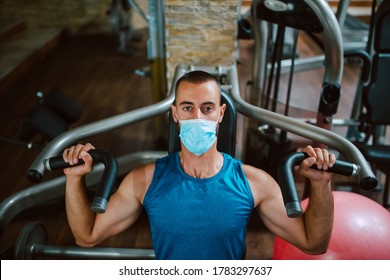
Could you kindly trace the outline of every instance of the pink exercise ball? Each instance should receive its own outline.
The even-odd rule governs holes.
[[[275,238],[273,255],[273,259],[278,260],[381,260],[390,260],[390,212],[381,205],[369,198],[355,193],[339,191],[334,191],[334,221],[333,230],[328,250],[325,254],[317,255],[310,255],[303,252],[294,246],[278,237]],[[307,208],[308,199],[304,199],[301,204],[303,209]]]

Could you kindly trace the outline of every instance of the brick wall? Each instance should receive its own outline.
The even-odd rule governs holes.
[[[168,84],[169,86],[175,67],[179,64],[188,64],[213,66],[222,65],[229,65],[236,62],[238,54],[237,32],[238,0],[165,0],[166,47]]]

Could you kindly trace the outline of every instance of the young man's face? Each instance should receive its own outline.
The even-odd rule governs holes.
[[[224,104],[220,105],[221,97],[218,85],[213,81],[209,81],[204,83],[198,84],[183,81],[178,87],[176,95],[176,105],[172,105],[173,116],[175,121],[193,119],[203,119],[217,121],[221,122],[226,105]]]

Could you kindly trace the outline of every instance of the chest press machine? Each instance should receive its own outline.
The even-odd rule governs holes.
[[[236,121],[235,116],[236,112],[253,119],[324,144],[338,151],[349,161],[353,163],[341,166],[341,171],[333,170],[356,178],[362,189],[372,189],[377,185],[377,181],[368,163],[356,146],[343,137],[329,130],[299,121],[259,107],[251,104],[241,98],[240,94],[237,70],[235,65],[212,67],[178,65],[173,80],[173,85],[184,73],[195,70],[204,70],[214,75],[222,82],[223,97],[225,101],[232,105],[227,114],[229,118],[224,119],[226,124],[221,124],[221,130],[226,125],[226,130],[218,136],[225,138],[217,141],[222,144],[220,150],[234,155],[234,147],[236,143]],[[82,139],[168,113],[174,98],[174,86],[172,86],[167,98],[157,103],[122,114],[81,126],[65,132],[47,144],[32,164],[27,172],[28,179],[36,184],[17,193],[5,199],[0,205],[0,232],[1,234],[17,215],[24,211],[49,201],[64,198],[65,176],[42,182],[45,169],[54,169],[49,160],[58,155],[67,147]],[[47,233],[42,224],[34,222],[26,225],[15,246],[15,258],[68,258],[107,259],[147,259],[155,257],[152,249],[97,248],[77,248],[47,245]],[[166,155],[167,151],[143,151],[118,157],[116,160],[108,159],[114,167],[105,169],[106,160],[96,165],[93,171],[86,178],[87,188],[91,191],[95,191],[96,184],[101,181],[102,174],[113,171],[115,176],[123,175],[138,166],[153,161]],[[288,178],[281,185],[287,212],[289,216],[293,217],[301,214],[299,202],[292,176]],[[98,196],[99,205],[97,212],[104,212],[113,187],[111,179],[109,183],[98,187]],[[341,61],[340,53],[332,51],[329,59],[333,61]],[[297,161],[287,163],[286,170],[290,170]],[[314,4],[309,4],[319,14],[322,10]],[[175,135],[176,127],[171,127],[171,136]],[[170,145],[169,152],[175,151],[175,145]],[[173,136],[172,142],[177,141]],[[318,1],[309,1],[314,3]]]

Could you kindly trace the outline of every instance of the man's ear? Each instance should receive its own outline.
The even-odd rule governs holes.
[[[224,115],[224,113],[226,109],[226,105],[225,103],[221,105],[220,108],[219,119],[219,123],[221,123]]]
[[[178,122],[176,110],[176,106],[173,104],[171,104],[172,117],[175,123],[176,123]]]

